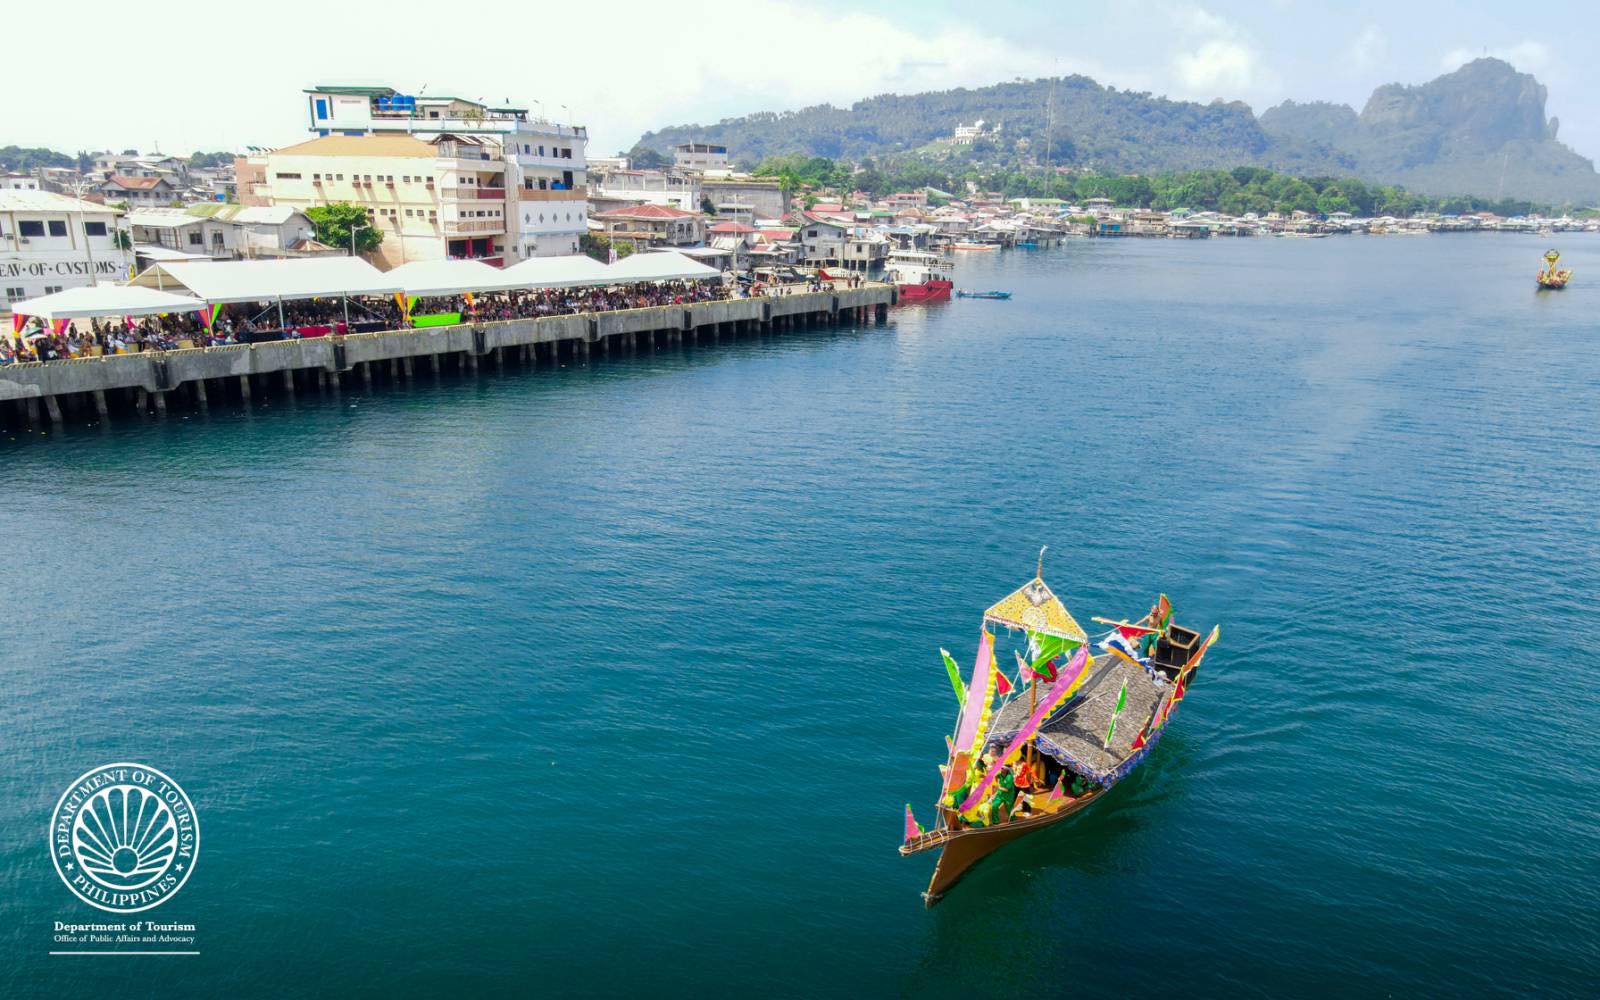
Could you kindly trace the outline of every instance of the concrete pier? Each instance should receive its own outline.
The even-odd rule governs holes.
[[[108,415],[112,403],[134,395],[137,410],[166,412],[169,392],[189,387],[173,399],[207,403],[206,379],[237,379],[241,401],[252,399],[252,376],[278,376],[283,393],[293,396],[299,371],[307,388],[337,386],[342,372],[359,371],[363,386],[372,385],[375,365],[386,365],[390,381],[412,380],[414,359],[424,359],[433,373],[441,370],[441,359],[454,355],[458,372],[478,372],[480,357],[493,351],[497,369],[510,359],[587,361],[592,350],[615,357],[684,344],[713,344],[753,333],[763,334],[865,320],[868,313],[881,325],[897,296],[893,285],[870,283],[859,288],[483,323],[77,359],[0,367],[0,422],[39,423],[41,400],[51,422],[62,423],[65,413]]]

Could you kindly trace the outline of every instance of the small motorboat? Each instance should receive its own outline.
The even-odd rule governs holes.
[[[957,241],[950,244],[950,248],[955,251],[981,252],[988,251],[994,251],[1000,249],[998,244],[992,243],[961,241]]]
[[[998,291],[994,290],[986,291],[972,291],[958,290],[955,294],[960,298],[986,299],[1005,300],[1009,299],[1013,293],[1007,291]]]

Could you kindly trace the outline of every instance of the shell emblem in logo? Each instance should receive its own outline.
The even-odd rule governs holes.
[[[99,791],[78,814],[73,831],[73,850],[86,873],[109,886],[121,889],[136,889],[155,881],[169,868],[175,858],[177,831],[173,814],[157,797],[131,785],[119,785]]]

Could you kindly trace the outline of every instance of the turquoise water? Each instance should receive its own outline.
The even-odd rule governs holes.
[[[959,285],[1013,289],[1016,299],[897,310],[888,326],[819,331],[613,360],[283,401],[0,442],[9,599],[1,649],[0,994],[30,994],[365,995],[586,992],[981,995],[1036,989],[1092,995],[1590,994],[1600,950],[1594,599],[1600,591],[1600,355],[1595,351],[1600,239],[1558,238],[1577,279],[1566,293],[1537,295],[1531,279],[1548,237],[1096,242],[963,260]],[[994,854],[932,912],[921,907],[932,858],[896,856],[904,802],[926,820],[955,707],[936,649],[970,660],[981,609],[1028,577],[1044,543],[1047,577],[1078,616],[1138,614],[1163,589],[1192,626],[1223,622],[1223,639],[1149,764],[1090,812]],[[196,803],[204,839],[193,879],[150,918],[196,924],[200,957],[49,958],[52,922],[111,919],[74,899],[53,873],[44,832],[58,795],[83,770],[119,759],[149,763],[178,779]]]

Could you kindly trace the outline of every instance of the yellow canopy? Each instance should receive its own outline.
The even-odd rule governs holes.
[[[1081,644],[1087,642],[1087,635],[1041,578],[1036,577],[986,611],[984,617],[985,622],[1055,636]]]

